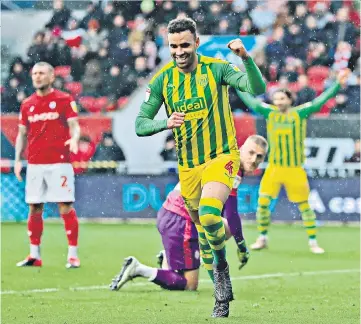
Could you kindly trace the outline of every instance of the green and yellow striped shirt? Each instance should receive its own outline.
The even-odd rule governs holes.
[[[164,103],[168,118],[174,112],[185,112],[185,122],[181,127],[173,129],[176,143],[179,165],[191,168],[202,164],[222,153],[229,153],[233,150],[237,150],[236,134],[228,97],[228,85],[232,86],[243,91],[247,91],[255,94],[264,93],[265,85],[258,67],[254,63],[252,59],[248,59],[245,63],[247,73],[241,72],[238,68],[226,61],[198,55],[198,64],[194,71],[187,73],[180,72],[175,63],[171,62],[161,69],[152,79],[147,90],[147,95],[136,121],[136,131],[139,136],[149,136],[166,129],[168,120],[153,120],[160,108]]]
[[[297,167],[302,166],[305,160],[304,148],[304,144],[306,136],[307,118],[313,113],[318,112],[325,103],[331,98],[335,96],[340,88],[340,84],[337,82],[311,102],[290,109],[285,113],[281,113],[276,106],[266,104],[259,101],[248,94],[237,91],[239,96],[249,108],[262,115],[267,119],[267,138],[269,143],[270,149],[268,161],[270,165],[285,167]]]

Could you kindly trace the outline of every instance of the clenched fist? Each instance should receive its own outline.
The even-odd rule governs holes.
[[[170,129],[176,128],[181,126],[184,123],[185,113],[174,112],[168,119],[167,122],[167,128]]]
[[[228,48],[235,54],[243,59],[247,59],[249,56],[249,55],[241,39],[233,39],[235,40],[231,40],[227,45]]]

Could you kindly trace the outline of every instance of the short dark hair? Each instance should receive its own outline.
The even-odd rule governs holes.
[[[292,102],[292,104],[294,100],[292,92],[290,90],[285,88],[280,88],[282,89],[277,89],[273,94],[280,92],[285,94]]]
[[[168,33],[172,34],[176,33],[180,33],[188,30],[196,37],[197,31],[196,33],[197,27],[195,21],[190,18],[182,18],[180,19],[174,19],[169,22],[168,27]]]

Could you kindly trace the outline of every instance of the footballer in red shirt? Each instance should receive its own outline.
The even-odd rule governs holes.
[[[43,220],[42,216],[44,202],[57,202],[60,214],[64,221],[65,229],[68,240],[68,255],[66,268],[77,268],[81,265],[77,254],[78,238],[78,219],[73,205],[74,199],[74,173],[70,158],[70,152],[77,153],[80,134],[80,129],[77,118],[77,107],[75,102],[69,94],[55,89],[51,86],[54,80],[54,68],[46,62],[39,62],[32,68],[32,81],[36,92],[22,102],[19,118],[19,129],[16,141],[14,172],[19,181],[22,181],[21,172],[22,168],[21,155],[28,141],[28,163],[26,177],[26,201],[29,205],[28,232],[30,239],[30,255],[24,260],[19,262],[16,266],[42,266],[40,251],[41,236],[43,231]]]

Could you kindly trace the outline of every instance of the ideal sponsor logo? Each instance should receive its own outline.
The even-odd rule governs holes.
[[[59,118],[59,113],[57,112],[49,112],[45,113],[37,114],[28,117],[28,121],[31,123],[41,121],[54,120]]]
[[[174,103],[174,110],[177,112],[182,112],[186,113],[190,112],[194,112],[202,110],[206,108],[206,106],[204,98],[200,97],[194,97],[196,98],[192,98],[179,101]]]

